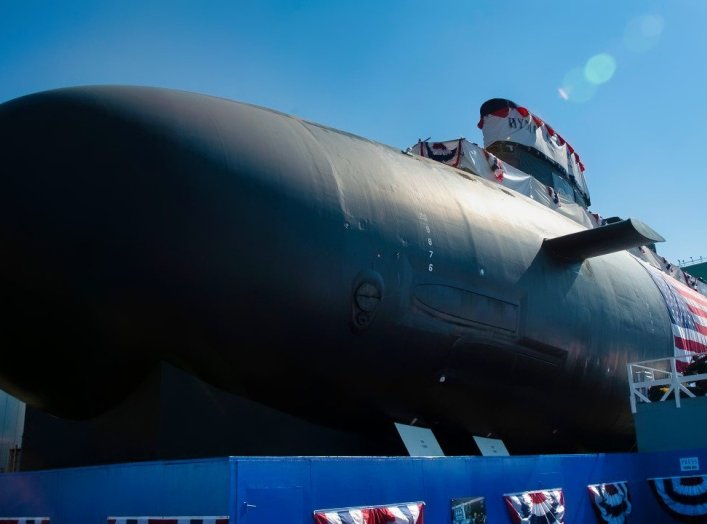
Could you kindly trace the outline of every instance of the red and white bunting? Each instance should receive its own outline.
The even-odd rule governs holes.
[[[164,517],[144,516],[138,517],[134,516],[130,517],[118,517],[112,516],[108,518],[108,524],[229,524],[229,517],[223,516],[180,516]]]
[[[484,149],[483,152],[485,157],[494,176],[498,182],[503,182],[504,176],[504,166],[503,162],[494,155]]]
[[[463,139],[440,142],[433,142],[431,143],[427,141],[419,142],[419,152],[420,156],[438,161],[454,167],[459,167],[460,161],[463,153],[462,149]]]
[[[647,480],[649,485],[661,506],[677,521],[689,523],[707,523],[707,474],[698,476],[657,478]]]
[[[551,490],[533,491],[504,495],[504,499],[511,518],[514,524],[530,524],[538,522],[550,524],[564,524],[565,506],[562,488],[549,489]]]
[[[387,506],[361,507],[321,510],[314,511],[313,515],[315,524],[346,524],[350,523],[361,524],[378,524],[382,523],[401,524],[424,524],[424,502],[396,504]]]
[[[577,176],[584,172],[585,168],[579,156],[571,145],[549,125],[540,118],[532,114],[525,107],[513,107],[500,108],[481,117],[478,126],[482,130],[484,138],[484,146],[486,147],[498,141],[508,141],[534,148],[561,166],[567,174]]]
[[[672,327],[674,344],[674,354],[677,360],[677,370],[683,372],[694,356],[707,352],[707,298],[674,278],[661,272],[646,264],[645,266],[659,289],[666,303]]]
[[[0,524],[50,524],[50,517],[0,517]]]
[[[626,481],[591,485],[587,486],[589,495],[591,501],[599,522],[611,524],[623,524],[627,521],[627,517],[632,508],[628,486]]]

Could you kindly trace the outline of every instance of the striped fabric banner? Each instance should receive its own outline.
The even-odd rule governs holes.
[[[611,524],[622,524],[626,522],[632,508],[627,481],[616,482],[588,485],[589,496],[596,514],[600,522]]]
[[[313,515],[315,524],[379,524],[383,523],[400,524],[424,524],[424,502],[396,504],[386,506],[360,507],[320,510],[316,510]]]
[[[674,341],[674,355],[677,360],[677,370],[682,372],[690,362],[693,356],[707,352],[707,298],[684,284],[646,264],[644,264],[659,289],[665,300],[671,322]]]
[[[229,517],[219,516],[185,516],[163,517],[151,517],[143,516],[141,517],[108,517],[108,524],[229,524]]]
[[[420,156],[432,159],[442,163],[444,163],[453,167],[458,167],[459,165],[462,153],[462,139],[458,140],[432,143],[430,148],[430,143],[426,141],[420,143]]]
[[[677,521],[692,524],[703,523],[707,522],[707,475],[698,475],[700,476],[658,478],[648,479],[649,485],[661,506]]]
[[[565,506],[564,496],[562,488],[556,488],[539,491],[532,491],[503,495],[513,524],[564,524]]]
[[[0,517],[0,524],[50,524],[50,517]]]

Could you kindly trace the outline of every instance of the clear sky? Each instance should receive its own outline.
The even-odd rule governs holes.
[[[601,1],[510,0],[404,1],[400,0],[166,1],[72,1],[0,0],[0,102],[41,90],[81,84],[136,84],[168,87],[200,92],[270,107],[402,148],[428,136],[438,140],[461,137],[481,143],[481,133],[476,127],[479,105],[489,97],[508,97],[543,118],[572,144],[583,160],[595,213],[642,219],[669,240],[658,250],[672,261],[707,255],[706,185],[704,156],[707,151],[707,110],[704,99],[707,80],[707,0],[625,0]]]

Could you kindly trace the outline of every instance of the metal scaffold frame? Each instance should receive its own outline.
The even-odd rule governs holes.
[[[707,380],[707,374],[684,375],[677,370],[676,357],[665,358],[626,364],[627,368],[630,391],[631,410],[634,415],[637,411],[638,402],[652,403],[648,395],[649,389],[659,386],[669,386],[658,401],[663,402],[673,393],[677,409],[681,407],[681,393],[690,398],[697,397],[688,387],[694,383],[703,380]]]

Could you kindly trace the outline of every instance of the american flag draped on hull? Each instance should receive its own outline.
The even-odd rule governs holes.
[[[646,266],[649,273],[658,287],[666,302],[671,322],[674,342],[674,354],[677,360],[677,368],[680,372],[689,364],[692,357],[702,353],[707,353],[707,298],[679,281],[649,266]]]

